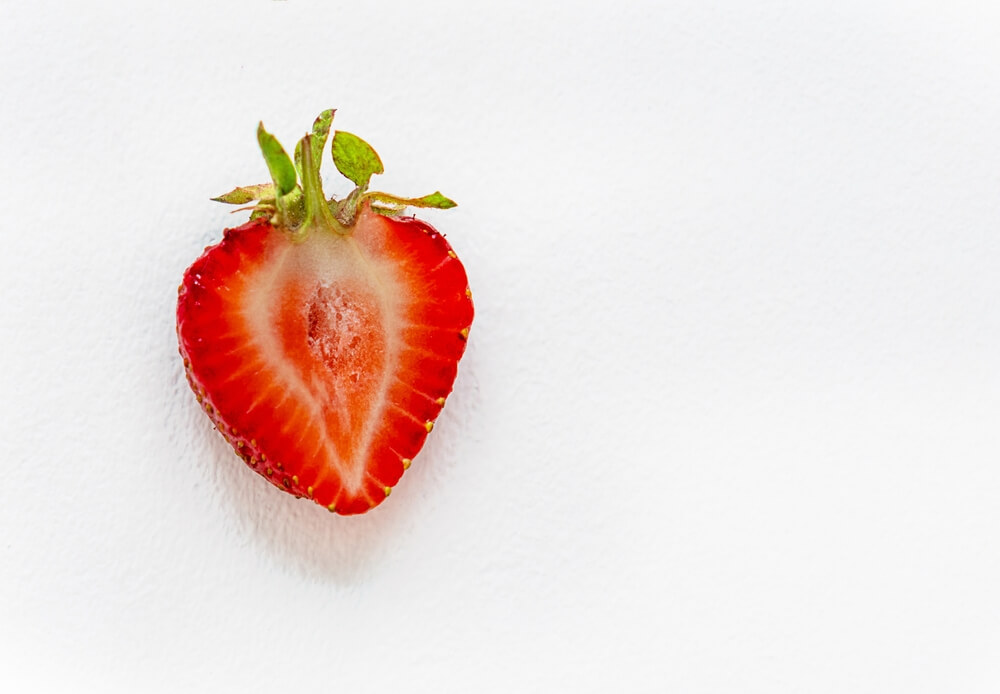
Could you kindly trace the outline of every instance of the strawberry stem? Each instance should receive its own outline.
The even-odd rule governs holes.
[[[334,216],[324,195],[319,170],[321,162],[316,160],[312,139],[314,135],[310,134],[303,137],[301,143],[301,175],[303,191],[305,199],[305,217],[299,229],[304,231],[313,226],[317,226],[339,234],[349,233]]]

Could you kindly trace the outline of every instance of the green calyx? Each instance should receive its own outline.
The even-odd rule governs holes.
[[[384,171],[381,159],[369,144],[354,134],[335,130],[331,145],[332,160],[339,172],[355,184],[355,188],[342,199],[326,198],[323,192],[320,170],[324,148],[329,137],[334,110],[323,111],[316,119],[312,130],[297,143],[292,160],[274,136],[265,130],[262,123],[258,126],[257,139],[273,182],[239,187],[211,200],[236,205],[251,204],[251,218],[268,217],[275,225],[288,229],[296,237],[303,238],[310,229],[317,227],[341,234],[348,234],[362,205],[367,202],[373,211],[389,216],[399,215],[408,207],[448,209],[456,206],[455,202],[437,192],[417,198],[402,198],[385,193],[367,191],[371,177]]]

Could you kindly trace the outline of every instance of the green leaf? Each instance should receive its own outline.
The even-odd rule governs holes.
[[[238,187],[223,195],[211,199],[211,200],[224,203],[238,205],[261,199],[273,199],[275,196],[275,186],[271,183],[248,186]]]
[[[258,142],[279,196],[285,195],[296,188],[297,180],[296,169],[284,149],[275,137],[266,131],[261,123],[258,129]]]
[[[409,201],[407,204],[418,207],[444,209],[448,209],[456,207],[457,203],[446,197],[439,191],[435,192],[417,199]]]
[[[314,121],[312,133],[313,137],[311,141],[312,145],[313,158],[318,167],[322,159],[322,153],[330,131],[332,121],[335,113],[335,109],[326,109]]]
[[[303,141],[301,138],[296,144],[294,151],[294,162],[295,168],[300,178],[302,177],[302,163],[303,159],[302,150],[302,145]]]
[[[424,208],[448,209],[456,207],[457,203],[443,195],[438,190],[433,193],[419,198],[403,198],[380,192],[372,192],[365,196],[374,205],[397,211],[408,206]]]
[[[343,175],[352,181],[359,187],[366,187],[373,174],[380,174],[384,171],[382,163],[378,155],[368,143],[355,135],[344,131],[336,131],[333,138],[332,147],[332,157],[336,167]]]
[[[371,209],[375,212],[383,216],[392,217],[397,217],[402,216],[406,208],[403,206],[392,206],[379,204],[373,202]]]
[[[305,214],[304,203],[304,196],[303,192],[300,188],[296,187],[291,192],[276,199],[275,203],[277,208],[287,223],[292,225],[296,225],[303,219]]]
[[[318,165],[322,160],[322,154],[326,141],[328,137],[332,121],[335,113],[335,109],[327,109],[320,114],[314,121],[311,137],[313,159]],[[296,145],[294,152],[294,158],[295,168],[299,173],[300,179],[302,176],[302,152],[303,140],[300,140]]]

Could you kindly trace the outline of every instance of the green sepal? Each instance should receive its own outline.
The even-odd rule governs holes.
[[[246,209],[252,210],[251,219],[270,218],[272,223],[290,232],[292,240],[303,240],[311,230],[319,227],[338,234],[349,234],[359,209],[366,202],[379,214],[390,216],[402,214],[408,207],[450,209],[458,205],[438,191],[421,197],[405,198],[381,192],[367,192],[371,176],[384,171],[381,159],[368,143],[350,132],[336,131],[331,143],[331,154],[338,171],[357,185],[343,200],[324,197],[319,170],[335,111],[328,108],[315,119],[311,131],[299,141],[294,151],[294,163],[277,139],[265,130],[262,123],[258,127],[258,142],[274,183],[239,187],[212,200],[237,205],[258,201]]]
[[[302,151],[302,142],[301,138],[296,144],[293,155],[295,168],[300,178],[302,177],[302,164],[303,160]]]
[[[261,122],[258,128],[258,142],[267,165],[279,197],[286,195],[295,189],[297,184],[297,177],[295,167],[282,146],[275,137],[266,131]]]
[[[330,130],[335,111],[334,109],[326,109],[315,120],[313,125],[311,142],[312,148],[313,158],[318,167],[322,159],[322,155]]]
[[[366,187],[372,175],[383,173],[384,169],[379,156],[369,144],[355,135],[344,131],[335,131],[331,147],[333,160],[338,171],[353,182],[360,188]]]
[[[245,204],[256,200],[271,199],[275,198],[275,186],[271,183],[238,187],[227,193],[217,197],[211,198],[212,201],[238,205]]]
[[[456,207],[457,203],[441,194],[439,190],[419,198],[402,198],[379,192],[368,193],[365,197],[371,202],[373,209],[381,212],[383,209],[391,213],[396,213],[409,206],[423,208],[450,209]]]
[[[305,217],[305,198],[302,189],[297,186],[288,193],[278,198],[275,202],[278,210],[285,225],[291,227],[297,227]]]
[[[370,209],[382,216],[393,218],[403,216],[406,210],[406,206],[384,206],[373,202]]]
[[[334,109],[326,109],[315,120],[312,128],[311,137],[313,160],[318,163],[322,161],[322,153],[329,135],[330,130],[335,111]],[[300,180],[302,177],[302,139],[296,145],[294,152],[294,159],[295,167],[299,174]]]
[[[457,203],[446,197],[439,191],[435,192],[417,199],[408,200],[407,204],[412,206],[426,208],[449,209],[456,207]]]

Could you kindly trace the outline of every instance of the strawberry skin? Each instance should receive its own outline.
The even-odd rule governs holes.
[[[221,242],[205,251],[185,273],[177,302],[177,332],[186,375],[200,405],[246,464],[278,488],[345,515],[365,512],[386,499],[422,446],[451,391],[473,318],[473,306],[465,270],[445,238],[429,225],[413,218],[382,215],[363,199],[347,225],[334,224],[336,233],[319,224],[291,228],[279,214],[261,217],[225,232]]]

